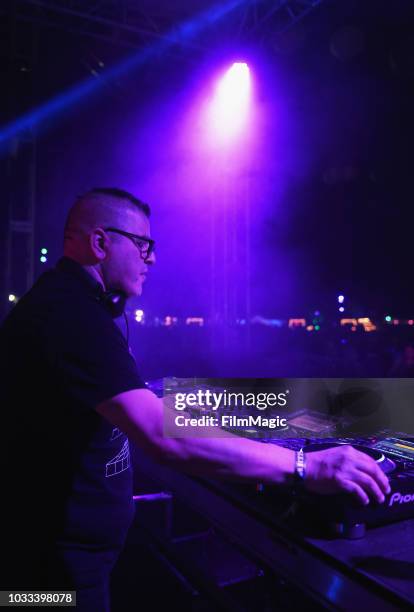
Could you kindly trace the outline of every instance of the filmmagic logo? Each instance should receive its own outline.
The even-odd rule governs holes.
[[[214,411],[221,407],[254,407],[258,410],[265,410],[269,407],[273,407],[277,406],[281,407],[286,406],[289,390],[279,393],[253,393],[231,392],[224,390],[221,392],[215,392],[208,390],[197,390],[199,391],[188,393],[175,393],[175,409],[180,411],[184,410],[188,407],[207,407]]]
[[[403,495],[399,492],[395,492],[390,498],[389,507],[393,506],[394,503],[404,504],[412,502],[414,502],[414,494],[409,494]]]

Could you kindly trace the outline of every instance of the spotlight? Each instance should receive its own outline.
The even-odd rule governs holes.
[[[17,301],[17,297],[13,294],[9,294],[8,298],[9,302],[15,302]]]
[[[343,303],[345,298],[344,299],[344,295],[338,295],[338,299],[337,297],[338,303],[342,304]]]
[[[212,129],[215,139],[222,143],[226,143],[236,136],[241,130],[245,123],[249,105],[250,91],[250,71],[248,65],[243,62],[236,62],[228,69],[217,85],[216,93],[211,108],[211,117]]]

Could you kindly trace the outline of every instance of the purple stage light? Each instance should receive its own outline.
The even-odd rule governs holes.
[[[251,85],[250,72],[248,65],[242,62],[236,62],[228,69],[218,82],[210,110],[211,116],[211,135],[214,143],[224,145],[234,141],[239,134],[246,123],[249,106]]]

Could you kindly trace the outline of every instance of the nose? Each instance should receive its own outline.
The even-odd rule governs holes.
[[[155,252],[153,251],[150,255],[150,256],[145,259],[145,263],[149,265],[151,265],[155,264],[156,260]]]

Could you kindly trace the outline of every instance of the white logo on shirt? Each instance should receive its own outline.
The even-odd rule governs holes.
[[[128,470],[130,466],[130,458],[129,443],[128,438],[124,443],[120,452],[112,459],[106,464],[106,470],[105,477],[111,477],[119,474],[126,470]]]

